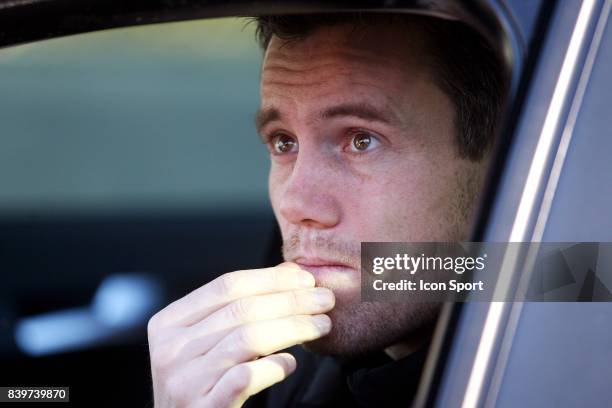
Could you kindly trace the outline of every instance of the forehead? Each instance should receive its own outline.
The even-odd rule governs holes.
[[[347,22],[316,27],[303,36],[298,36],[294,39],[283,39],[273,35],[270,40],[266,51],[266,57],[300,56],[306,58],[328,54],[334,54],[344,51],[348,53],[352,52],[358,55],[375,56],[386,59],[402,59],[423,52],[426,36],[423,23],[416,19],[406,20],[390,20],[374,19],[367,23],[357,23]]]
[[[352,24],[340,24],[333,26],[318,28],[300,40],[283,40],[273,35],[265,54],[261,77],[262,99],[283,94],[304,97],[308,94],[325,92],[330,93],[336,88],[350,85],[354,91],[372,92],[377,89],[387,94],[400,87],[409,85],[427,74],[425,59],[425,45],[423,33],[416,25],[409,25],[403,21],[391,24],[374,23],[367,26],[356,26]]]

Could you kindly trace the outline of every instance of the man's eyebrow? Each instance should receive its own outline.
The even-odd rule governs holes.
[[[257,132],[261,137],[261,132],[264,127],[268,124],[274,121],[281,119],[281,115],[279,110],[270,106],[269,108],[261,108],[257,110],[255,117],[255,124]]]
[[[400,122],[396,116],[387,110],[383,110],[375,106],[365,102],[357,103],[345,103],[329,107],[321,111],[318,116],[318,119],[328,119],[340,117],[354,117],[369,121],[375,121],[390,125],[398,125]],[[255,115],[255,124],[257,131],[260,135],[263,128],[270,123],[279,120],[281,120],[282,116],[279,110],[273,107],[260,108]]]
[[[368,103],[362,102],[360,103],[346,103],[330,107],[322,111],[320,115],[320,119],[328,119],[347,116],[354,117],[369,121],[375,121],[390,125],[398,124],[399,120],[388,110],[383,110]]]

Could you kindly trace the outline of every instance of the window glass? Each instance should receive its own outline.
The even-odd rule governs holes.
[[[0,213],[35,215],[55,213],[156,212],[170,209],[199,210],[213,206],[267,206],[266,180],[268,168],[267,151],[257,137],[253,124],[253,115],[258,105],[258,79],[261,56],[254,38],[254,25],[243,19],[232,18],[135,27],[74,36],[4,49],[0,54],[0,121],[2,128],[0,145]]]
[[[612,174],[610,170],[610,153],[612,149],[612,139],[610,135],[610,117],[612,110],[609,99],[612,94],[612,82],[609,78],[609,73],[612,66],[612,24],[608,22],[603,35],[575,125],[567,154],[555,193],[543,240],[547,241],[590,242],[608,242],[612,240],[612,218],[609,214],[612,207]]]
[[[561,400],[565,406],[609,406],[612,399],[608,378],[610,369],[612,333],[608,322],[612,307],[611,302],[578,303],[574,302],[524,303],[496,404],[500,407],[512,407],[524,405],[541,406],[558,405]],[[610,128],[612,84],[609,73],[612,67],[612,23],[608,20],[582,100],[553,200],[542,241],[551,242],[610,242],[612,238],[612,218],[609,213],[612,206],[612,174],[610,170],[610,154],[612,147]],[[590,279],[586,269],[573,268],[573,286],[592,292],[594,296],[605,296],[607,289],[612,284],[605,252],[597,254],[597,274]]]

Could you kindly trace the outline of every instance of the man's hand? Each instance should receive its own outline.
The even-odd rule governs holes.
[[[287,353],[272,354],[282,349],[327,335],[331,328],[331,320],[324,313],[334,307],[333,292],[325,288],[315,288],[314,276],[291,263],[285,263],[273,268],[238,271],[223,275],[169,305],[150,319],[148,331],[155,403],[155,407],[216,407],[239,406],[250,396],[286,378],[297,366],[293,356]]]

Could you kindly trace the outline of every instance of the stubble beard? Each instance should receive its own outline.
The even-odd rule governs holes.
[[[303,344],[304,348],[318,354],[331,355],[346,359],[356,359],[381,350],[392,345],[411,338],[416,333],[420,333],[433,326],[441,304],[433,303],[399,302],[366,302],[352,301],[347,304],[340,304],[328,313],[333,323],[331,332],[326,336]]]
[[[360,282],[353,288],[343,291],[328,282],[317,282],[317,286],[327,287],[336,293],[336,306],[328,314],[332,321],[332,328],[329,334],[321,338],[302,344],[306,349],[319,354],[336,356],[347,359],[357,358],[383,349],[404,340],[414,341],[417,336],[429,335],[436,321],[442,306],[441,302],[360,302]],[[446,242],[461,241],[467,239],[470,221],[477,197],[482,185],[485,161],[473,166],[463,173],[463,178],[458,177],[452,200],[443,219],[442,233],[436,235],[445,237]],[[307,245],[326,254],[335,254],[338,259],[342,259],[360,270],[360,252],[359,243],[340,242],[330,237],[320,237],[313,239],[304,239],[297,233],[283,242],[283,256],[288,260],[295,249]]]
[[[439,303],[393,302],[361,302],[359,275],[357,275],[351,287],[339,287],[336,282],[325,280],[317,280],[317,286],[326,287],[334,292],[336,299],[336,305],[328,314],[332,321],[332,328],[329,334],[321,338],[303,344],[307,350],[324,355],[331,355],[346,359],[358,358],[383,349],[404,339],[426,327],[430,327],[435,321],[440,307]],[[299,248],[307,248],[332,258],[341,260],[360,271],[360,251],[359,244],[343,242],[319,235],[301,236],[296,233],[283,242],[283,256],[289,261]]]

